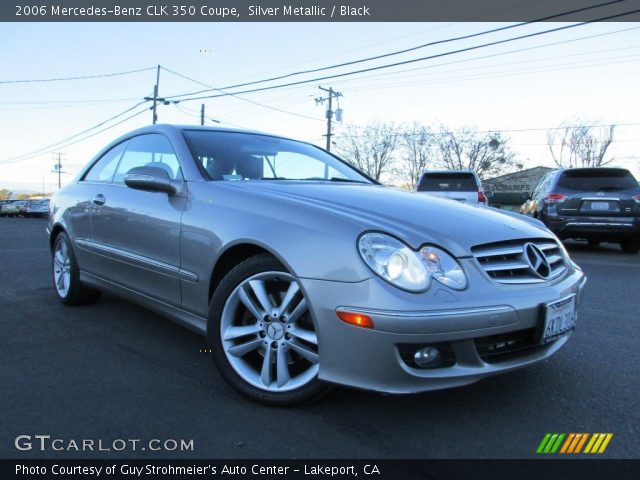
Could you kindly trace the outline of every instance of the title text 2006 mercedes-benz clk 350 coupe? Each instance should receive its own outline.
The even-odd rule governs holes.
[[[95,157],[74,181],[52,199],[49,229],[55,290],[62,303],[73,305],[95,301],[104,290],[146,306],[206,336],[216,365],[228,384],[253,400],[284,406],[314,399],[336,384],[391,393],[410,393],[458,386],[544,360],[561,348],[575,327],[577,306],[586,278],[560,243],[539,221],[491,209],[384,187],[330,153],[309,144],[253,132],[205,127],[157,125],[134,131],[113,142]]]

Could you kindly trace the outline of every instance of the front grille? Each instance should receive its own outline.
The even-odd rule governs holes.
[[[495,281],[505,284],[515,284],[538,283],[549,281],[561,276],[567,269],[560,246],[554,241],[549,239],[527,239],[486,244],[472,247],[472,253],[484,271]]]
[[[482,360],[488,363],[493,363],[513,359],[525,354],[532,353],[537,349],[544,349],[549,345],[541,345],[538,340],[539,332],[534,328],[529,329],[484,337],[476,338],[475,343],[478,354]]]

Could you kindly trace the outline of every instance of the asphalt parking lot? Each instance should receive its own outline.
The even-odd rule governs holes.
[[[535,450],[546,432],[612,432],[614,436],[602,458],[638,458],[640,450],[640,374],[639,322],[640,318],[640,255],[622,255],[617,246],[605,244],[597,249],[581,244],[567,245],[575,261],[582,266],[589,278],[575,334],[565,348],[547,362],[463,388],[402,397],[339,389],[315,404],[291,409],[268,408],[246,401],[231,391],[217,374],[199,336],[155,314],[106,294],[95,305],[69,308],[56,300],[51,284],[45,219],[0,218],[0,264],[2,275],[0,294],[0,386],[0,458],[491,458],[536,457]],[[132,452],[18,451],[14,446],[15,436],[45,434],[66,439],[194,439],[193,452]]]

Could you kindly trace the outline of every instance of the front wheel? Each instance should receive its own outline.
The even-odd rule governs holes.
[[[253,400],[272,405],[281,406],[292,405],[313,400],[325,393],[329,387],[318,379],[320,360],[316,327],[311,317],[308,303],[296,279],[273,257],[266,255],[258,255],[243,261],[226,275],[213,295],[208,322],[208,340],[212,350],[214,361],[223,377],[236,391]]]

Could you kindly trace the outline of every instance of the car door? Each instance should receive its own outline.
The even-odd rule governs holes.
[[[101,155],[93,164],[79,182],[69,185],[65,190],[67,209],[66,225],[74,244],[75,252],[80,269],[92,273],[98,273],[100,266],[100,260],[92,246],[93,238],[91,224],[91,217],[96,207],[94,200],[97,194],[104,190],[106,184],[111,182],[117,166],[126,147],[126,141],[114,146]]]
[[[116,169],[111,182],[103,185],[94,198],[95,208],[91,217],[93,246],[99,257],[99,275],[119,285],[175,306],[181,305],[180,280],[180,233],[182,212],[186,203],[186,196],[138,190],[125,186],[124,179],[126,173],[134,167],[151,166],[165,169],[172,179],[183,180],[179,161],[169,140],[161,134],[145,134],[130,139]]]

